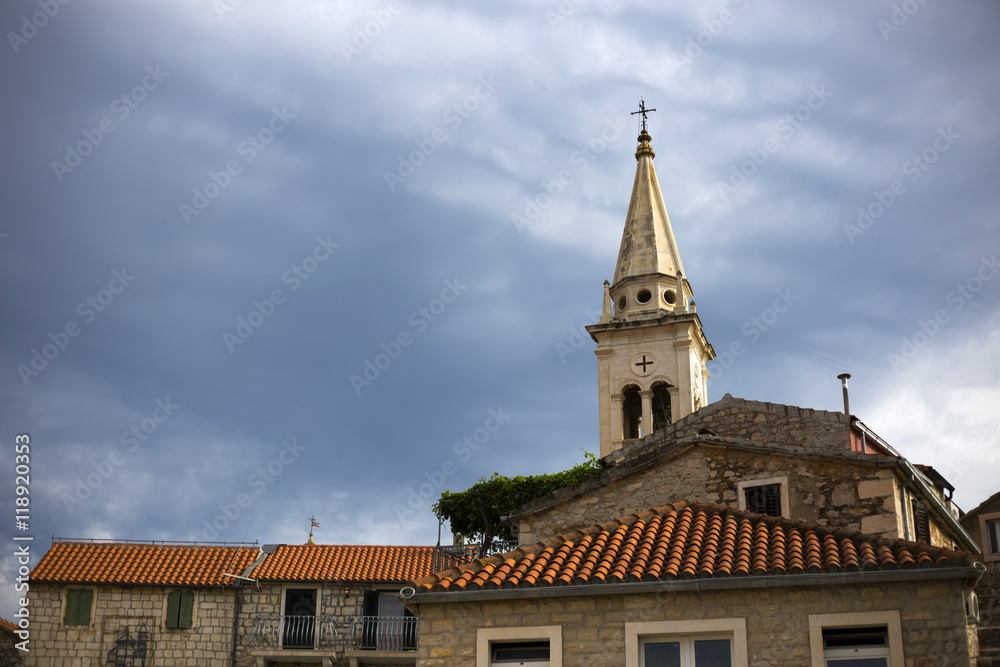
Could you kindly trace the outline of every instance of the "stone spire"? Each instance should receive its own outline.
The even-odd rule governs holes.
[[[706,405],[708,372],[705,363],[716,356],[704,334],[700,320],[693,307],[691,287],[685,275],[653,164],[654,154],[644,115],[654,109],[646,109],[643,102],[640,109],[643,119],[636,152],[637,168],[613,281],[610,285],[605,281],[602,315],[598,323],[588,326],[588,331],[597,344],[601,456],[605,456],[637,438],[646,436]]]
[[[655,154],[650,145],[651,137],[644,129],[637,139],[639,145],[636,152],[637,168],[614,276],[615,286],[627,279],[654,274],[673,276],[683,272],[683,268],[653,164]]]

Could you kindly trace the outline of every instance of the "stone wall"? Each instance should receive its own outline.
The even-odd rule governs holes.
[[[881,457],[846,454],[838,456],[805,455],[801,448],[767,448],[721,442],[714,445],[704,438],[681,448],[676,456],[653,462],[619,477],[614,470],[604,472],[606,482],[587,489],[582,482],[578,493],[536,509],[538,514],[531,514],[533,503],[526,505],[518,517],[520,544],[530,544],[579,528],[626,516],[635,512],[677,501],[700,501],[738,508],[739,482],[777,478],[787,478],[790,518],[888,537],[898,537],[901,533],[898,491],[891,464]]]
[[[15,648],[15,643],[20,641],[15,635],[5,628],[0,628],[0,667],[17,667],[21,664],[20,661],[21,652]]]
[[[808,615],[816,614],[900,611],[904,648],[907,667],[970,666],[970,647],[961,583],[956,581],[847,586],[841,585],[670,593],[549,598],[520,598],[512,600],[419,605],[421,641],[418,651],[419,667],[446,667],[475,664],[477,628],[512,626],[562,626],[563,667],[621,667],[625,661],[625,622],[745,618],[749,664],[776,667],[801,667],[809,664]]]
[[[978,629],[979,648],[980,654],[979,667],[1000,667],[1000,560],[992,560],[985,563],[986,572],[977,584],[975,591],[979,599],[980,609],[980,621]],[[1000,493],[997,493],[960,519],[963,526],[985,553],[987,548],[980,524],[980,516],[1000,512]]]
[[[166,595],[177,588],[81,586],[95,590],[96,606],[88,627],[65,626],[61,616],[65,587],[33,583],[29,599],[31,624],[30,652],[22,657],[24,667],[88,667],[103,665],[121,630],[126,627],[134,635],[144,621],[150,634],[147,665],[227,667],[229,663],[234,595],[232,590],[195,589],[193,628],[185,630],[168,630],[165,626]]]
[[[850,421],[846,414],[736,398],[726,394],[723,398],[683,418],[646,438],[633,442],[605,457],[605,463],[610,467],[627,458],[638,455],[647,450],[660,448],[664,443],[680,437],[689,430],[706,431],[714,435],[751,441],[798,445],[806,448],[839,452],[850,451]]]

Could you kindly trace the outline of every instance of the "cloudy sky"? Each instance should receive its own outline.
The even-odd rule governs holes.
[[[59,537],[302,542],[315,515],[322,543],[435,543],[438,527],[428,507],[443,489],[459,490],[496,471],[510,475],[564,470],[598,449],[596,360],[580,329],[598,318],[603,281],[612,275],[635,167],[636,107],[646,98],[660,184],[707,335],[718,353],[709,392],[838,411],[842,406],[838,372],[851,371],[852,411],[913,461],[934,465],[956,485],[956,502],[969,510],[995,491],[1000,447],[1000,272],[997,5],[986,2],[848,2],[805,8],[800,3],[532,1],[506,3],[181,0],[162,2],[20,0],[3,4],[0,262],[3,290],[0,396],[4,502],[14,507],[14,435],[30,433],[30,530],[7,525],[0,577],[0,613],[11,613],[14,534],[34,535],[35,560]],[[780,316],[771,309],[779,297],[792,303]]]

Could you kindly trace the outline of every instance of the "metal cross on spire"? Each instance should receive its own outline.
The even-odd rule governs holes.
[[[646,126],[647,118],[646,114],[656,110],[655,108],[649,109],[645,108],[644,101],[642,97],[640,100],[640,109],[637,111],[631,113],[630,115],[642,114],[642,131],[646,133]]]

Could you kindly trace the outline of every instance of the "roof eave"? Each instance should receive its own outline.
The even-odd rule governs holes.
[[[692,591],[697,592],[728,590],[766,589],[812,586],[904,583],[918,581],[963,580],[968,588],[974,587],[986,569],[978,563],[965,566],[923,568],[918,567],[895,570],[866,571],[685,579],[658,581],[625,582],[608,584],[593,584],[464,591],[432,592],[419,592],[404,600],[409,604],[441,603],[522,599],[537,599],[608,595],[629,595],[655,593],[669,594]]]

